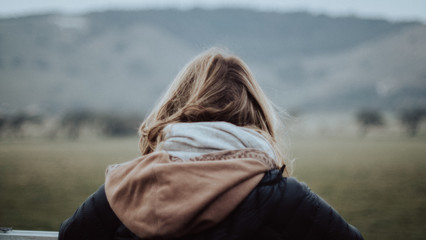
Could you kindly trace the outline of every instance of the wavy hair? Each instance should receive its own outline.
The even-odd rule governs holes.
[[[220,49],[213,48],[204,52],[191,61],[180,72],[170,86],[167,91],[141,125],[139,129],[140,139],[139,146],[142,154],[147,154],[154,151],[158,143],[162,141],[162,131],[165,126],[171,123],[184,122],[223,121],[239,126],[254,129],[267,138],[273,147],[277,157],[276,162],[281,166],[286,164],[278,143],[278,130],[280,126],[280,121],[272,105],[254,78],[247,65],[238,57],[231,55]]]

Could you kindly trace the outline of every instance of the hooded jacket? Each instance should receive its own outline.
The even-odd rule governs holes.
[[[261,135],[250,129],[240,128],[228,123],[215,122],[193,124],[181,123],[167,127],[165,137],[157,151],[125,163],[110,166],[107,170],[105,183],[77,209],[74,215],[65,221],[60,227],[59,240],[78,239],[363,239],[358,230],[350,225],[331,207],[304,184],[299,182],[294,178],[287,178],[282,175],[284,168],[278,169],[272,149],[266,140]]]
[[[58,239],[271,239],[363,239],[357,229],[350,225],[331,207],[323,200],[294,178],[282,178],[282,170],[271,168],[269,157],[262,151],[251,149],[218,152],[201,156],[198,160],[182,161],[164,152],[156,152],[123,164],[108,167],[105,184],[84,202],[72,217],[66,220],[61,226]]]

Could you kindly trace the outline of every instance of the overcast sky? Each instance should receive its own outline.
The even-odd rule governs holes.
[[[4,17],[56,11],[68,13],[80,13],[110,9],[126,9],[155,8],[174,7],[186,9],[196,7],[214,8],[227,6],[248,7],[263,10],[289,11],[294,10],[308,10],[315,13],[325,13],[333,15],[346,15],[350,14],[354,15],[370,17],[383,17],[392,20],[420,20],[426,23],[426,0],[0,0],[0,16]]]

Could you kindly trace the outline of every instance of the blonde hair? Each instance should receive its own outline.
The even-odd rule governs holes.
[[[235,125],[254,129],[267,138],[273,147],[277,157],[276,161],[281,165],[286,164],[277,140],[280,122],[274,109],[254,78],[247,65],[240,58],[228,54],[221,49],[213,48],[201,54],[191,61],[177,76],[165,94],[153,110],[139,127],[140,140],[139,144],[142,154],[147,154],[153,152],[158,144],[162,139],[162,131],[165,126],[171,123],[182,122],[225,121]]]

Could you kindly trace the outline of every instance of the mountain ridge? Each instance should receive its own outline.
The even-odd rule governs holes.
[[[276,104],[284,109],[295,108],[312,111],[316,109],[331,111],[338,111],[373,105],[383,109],[394,110],[404,105],[417,104],[426,105],[425,96],[426,70],[421,66],[426,54],[425,26],[417,22],[391,22],[384,20],[349,17],[332,17],[304,12],[280,13],[271,13],[242,9],[229,9],[207,10],[200,9],[180,10],[161,10],[108,11],[74,15],[51,14],[0,20],[0,112],[9,112],[35,105],[47,112],[59,112],[75,108],[89,108],[103,110],[147,111],[187,61],[200,52],[212,46],[221,46],[242,57],[250,66],[262,87]],[[389,75],[395,75],[395,80],[389,81]],[[393,72],[387,68],[400,70]],[[396,88],[391,84],[402,85]],[[415,36],[415,42],[409,40]],[[391,51],[399,53],[394,56]]]

